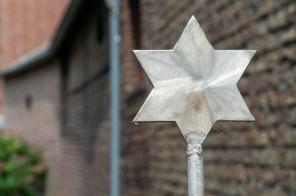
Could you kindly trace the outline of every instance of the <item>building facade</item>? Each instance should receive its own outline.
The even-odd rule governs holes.
[[[54,33],[58,23],[63,16],[64,10],[68,3],[68,0],[59,0],[47,1],[29,0],[25,1],[11,0],[0,0],[0,67],[3,68],[7,67],[15,62],[19,58],[24,55],[37,49],[50,41],[53,34]],[[4,97],[3,92],[3,85],[1,80],[0,82],[0,129],[5,128],[5,112],[3,106],[3,101]]]
[[[187,179],[186,146],[181,134],[173,123],[141,124],[136,126],[130,123],[152,87],[132,53],[132,49],[171,49],[191,15],[195,16],[206,33],[207,37],[216,49],[256,49],[257,53],[239,83],[239,88],[256,119],[256,123],[234,122],[220,122],[216,124],[204,144],[205,195],[246,195],[291,196],[296,194],[295,184],[296,142],[295,122],[296,117],[295,62],[296,28],[295,24],[296,4],[294,0],[272,1],[247,1],[217,0],[213,1],[173,0],[122,0],[121,11],[121,48],[122,80],[121,117],[122,121],[121,148],[121,173],[122,195],[131,196],[161,195],[166,196],[182,196],[187,194]],[[110,100],[108,46],[109,35],[108,28],[108,9],[102,1],[89,1],[73,0],[53,40],[47,48],[24,60],[12,69],[4,70],[5,88],[5,105],[9,130],[17,133],[33,143],[39,143],[44,150],[50,167],[47,195],[110,195],[109,171],[110,167]]]

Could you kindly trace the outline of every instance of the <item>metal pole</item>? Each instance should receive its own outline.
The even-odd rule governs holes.
[[[187,143],[188,169],[188,196],[204,196],[204,183],[203,166],[202,151],[202,147],[201,145],[196,138],[192,137],[191,137],[187,139]]]
[[[109,7],[110,11],[109,20],[110,42],[110,53],[111,75],[110,79],[111,87],[111,120],[112,124],[111,131],[111,184],[110,186],[111,196],[119,196],[121,188],[120,187],[120,176],[121,178],[120,169],[120,109],[120,85],[121,81],[120,68],[120,39],[121,41],[120,32],[120,20],[119,22],[120,14],[120,0],[108,0],[107,3]]]

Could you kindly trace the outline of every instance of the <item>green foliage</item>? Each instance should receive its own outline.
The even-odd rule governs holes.
[[[36,150],[33,149],[25,143],[17,139],[8,136],[0,137],[0,196],[34,196],[41,195],[44,186],[45,178],[45,167],[39,154]]]

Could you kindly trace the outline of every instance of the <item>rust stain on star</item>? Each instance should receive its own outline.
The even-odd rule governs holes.
[[[191,107],[196,111],[200,111],[203,103],[202,98],[202,94],[198,91],[192,91],[188,93],[187,97],[189,105],[191,105],[190,108]],[[187,109],[191,110],[189,108]]]

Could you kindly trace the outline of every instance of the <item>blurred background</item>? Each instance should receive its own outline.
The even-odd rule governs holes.
[[[186,145],[179,131],[173,123],[142,124],[135,126],[131,121],[151,89],[151,85],[132,53],[133,49],[171,49],[191,16],[195,16],[215,49],[254,49],[258,51],[240,81],[238,86],[257,122],[217,122],[204,144],[205,195],[210,196],[258,195],[265,196],[296,196],[296,21],[296,0],[124,0],[118,1],[88,0],[0,0],[0,18],[1,116],[0,120],[2,140],[5,146],[18,146],[12,149],[5,147],[10,153],[0,152],[0,195],[10,196],[19,195],[78,196],[107,195],[120,188],[111,186],[111,180],[120,180],[121,195],[132,196],[187,196],[187,180]],[[17,160],[20,164],[31,163],[28,177],[12,172],[14,181],[7,179],[7,165],[10,160]],[[39,179],[44,185],[38,186],[38,190],[24,193],[19,180],[20,176],[25,179],[20,182],[32,185]],[[31,150],[21,151],[29,146],[33,149],[36,161],[31,162]],[[110,172],[112,161],[120,173],[113,170],[113,179]],[[19,191],[3,192],[15,188],[10,184],[17,185]],[[42,177],[34,177],[37,165],[41,165],[36,175]],[[115,134],[120,134],[120,143],[118,141]],[[41,155],[35,155],[36,150]],[[45,182],[42,176],[46,176]]]

